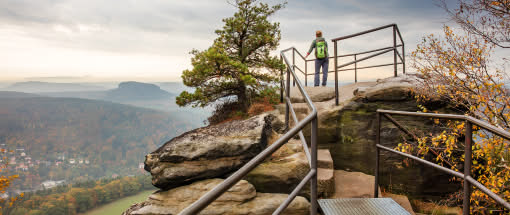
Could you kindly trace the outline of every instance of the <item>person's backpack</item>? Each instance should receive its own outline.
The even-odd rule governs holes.
[[[316,42],[316,57],[321,59],[326,57],[327,55],[327,50],[326,43],[324,39],[317,39]]]

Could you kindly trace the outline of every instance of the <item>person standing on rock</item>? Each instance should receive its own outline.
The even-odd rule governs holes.
[[[323,76],[322,81],[322,86],[326,86],[328,71],[329,62],[328,47],[326,40],[322,37],[322,33],[320,30],[316,31],[316,39],[314,40],[313,41],[305,58],[307,58],[313,50],[315,47],[315,58],[316,56],[315,63],[315,71],[314,86],[319,86],[320,82],[320,68],[322,67]]]

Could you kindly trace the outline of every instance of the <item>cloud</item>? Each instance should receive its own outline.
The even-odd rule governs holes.
[[[221,28],[223,18],[232,16],[236,9],[223,0],[196,0],[188,1],[166,0],[115,0],[111,1],[95,0],[0,0],[0,47],[10,47],[0,49],[0,57],[4,58],[10,56],[11,62],[0,64],[0,73],[5,74],[8,69],[10,74],[29,75],[38,75],[38,69],[43,68],[49,76],[53,67],[55,74],[61,74],[68,70],[73,70],[92,75],[102,66],[112,69],[112,76],[121,73],[123,60],[114,59],[110,62],[98,59],[93,55],[114,55],[124,59],[135,60],[138,56],[149,64],[166,65],[170,62],[177,64],[171,68],[161,68],[160,74],[167,74],[169,69],[178,77],[183,68],[189,67],[189,51],[194,48],[203,49],[209,47],[216,36],[213,30]],[[287,7],[270,19],[281,23],[282,35],[281,47],[296,46],[300,50],[306,51],[317,29],[323,29],[325,35],[328,39],[353,33],[391,23],[397,23],[410,50],[425,34],[438,32],[444,20],[444,13],[430,1],[414,0],[335,0],[321,0],[317,1],[293,0],[288,2]],[[383,34],[342,43],[342,52],[369,48],[382,45],[391,39],[391,35]],[[75,68],[88,53],[97,65],[93,67],[83,66],[92,70],[87,73],[83,68]],[[34,55],[25,56],[19,53],[33,53],[46,54],[45,59],[54,66],[46,65]],[[137,75],[136,71],[126,68],[130,65],[139,69],[143,68],[144,62],[135,65],[127,63],[124,70],[131,71],[126,75]],[[63,56],[70,62],[77,62],[71,64],[65,63],[61,66],[55,66]],[[281,0],[265,0],[272,5]],[[159,70],[152,66],[147,69]]]
[[[73,48],[96,49],[115,51],[137,52],[142,51],[157,52],[157,48],[148,48],[142,44],[152,45],[156,42],[162,45],[160,54],[167,54],[171,52],[163,49],[168,44],[177,44],[177,51],[182,51],[179,47],[183,40],[190,40],[187,44],[191,45],[195,42],[213,37],[215,28],[221,27],[221,18],[228,16],[235,8],[221,2],[203,1],[149,1],[129,0],[125,1],[81,0],[40,0],[36,1],[20,0],[1,0],[0,5],[0,27],[14,29],[28,37],[32,37],[58,45]]]

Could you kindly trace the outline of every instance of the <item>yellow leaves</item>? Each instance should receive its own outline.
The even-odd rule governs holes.
[[[491,63],[490,58],[492,46],[484,41],[464,35],[456,35],[450,27],[444,26],[444,38],[431,35],[424,39],[412,55],[415,62],[413,67],[425,77],[424,81],[415,91],[418,101],[425,102],[435,99],[447,102],[454,107],[463,110],[465,114],[488,122],[494,126],[510,131],[510,97],[507,93],[507,88],[504,84],[505,71],[489,67]],[[510,142],[497,137],[481,128],[473,127],[475,141],[472,148],[472,171],[480,182],[506,199],[510,201]],[[422,157],[427,157],[429,150],[436,150],[438,154],[434,158],[441,166],[447,161],[453,164],[452,169],[463,167],[464,132],[465,128],[464,123],[452,123],[434,119],[434,125],[443,127],[448,131],[428,135],[428,139],[420,136],[418,143],[413,152]],[[483,207],[489,205],[489,197],[478,190],[473,190],[473,198],[475,207]],[[500,7],[501,1],[489,1],[485,3]],[[431,112],[422,106],[418,106],[422,112]],[[403,143],[399,148],[409,151]]]
[[[439,122],[440,122],[438,118],[435,118],[434,121],[435,124],[439,124]]]

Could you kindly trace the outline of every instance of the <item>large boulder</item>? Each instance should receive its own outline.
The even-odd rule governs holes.
[[[248,174],[248,175],[243,178],[253,184],[259,192],[276,193],[290,193],[294,188],[306,175],[310,170],[308,161],[301,145],[300,140],[291,139],[288,143],[284,145],[267,159]]]
[[[374,174],[376,149],[375,143],[377,124],[376,109],[383,109],[416,112],[420,110],[416,101],[410,92],[420,81],[417,75],[404,75],[402,76],[378,80],[375,85],[357,89],[353,98],[340,103],[340,105],[329,109],[319,110],[319,132],[318,141],[322,148],[329,148],[333,158],[335,169],[339,170],[356,171],[370,174]],[[450,180],[449,176],[440,171],[415,162],[408,162],[409,166],[403,166],[401,157],[386,151],[381,151],[380,156],[379,183],[384,186],[390,186],[395,191],[408,193],[414,196],[427,197],[446,195],[459,189],[458,183]],[[396,115],[392,117],[417,135],[436,131],[433,120],[426,118]],[[381,144],[392,148],[403,142],[404,138],[410,140],[409,136],[403,133],[382,115],[381,120]],[[453,113],[447,106],[438,106],[431,110],[443,113]],[[309,136],[309,129],[305,129],[305,135]]]
[[[224,176],[224,175],[236,170],[265,148],[272,133],[271,124],[274,118],[274,115],[263,114],[244,120],[239,120],[211,126],[196,129],[186,133],[169,141],[155,151],[146,156],[145,165],[145,170],[151,173],[153,185],[159,188],[168,189],[199,180]]]
[[[321,102],[329,100],[335,98],[335,89],[331,87],[304,87],[304,88],[312,101],[315,102]],[[293,103],[305,102],[305,100],[301,93],[297,87],[292,87],[290,90],[290,98]]]
[[[254,187],[246,181],[241,180],[206,208],[199,214],[216,215],[250,215],[254,214],[261,215],[272,214],[278,207],[289,196],[285,194],[277,194],[257,193]],[[132,205],[123,215],[132,215],[177,214],[186,207],[200,198],[200,197],[223,181],[222,179],[210,179],[192,183],[194,184],[183,186],[170,190],[157,192],[153,194],[144,202]],[[305,214],[309,213],[310,204],[305,198],[297,196],[294,200],[282,214]]]
[[[300,183],[310,170],[309,162],[303,150],[301,140],[295,139],[291,139],[284,145],[267,159],[243,178],[253,184],[259,192],[272,193],[291,193],[296,186]],[[328,197],[332,192],[334,183],[333,172],[333,162],[328,150],[319,150],[318,167],[318,195],[321,197]],[[301,190],[300,195],[309,198],[310,190],[310,186],[306,186]]]
[[[361,172],[351,172],[340,170],[335,170],[334,175],[335,173],[335,192],[333,198],[374,198],[374,184],[375,178],[374,176],[365,174]],[[380,195],[380,189],[379,192]]]
[[[342,87],[341,92],[346,92],[341,96],[343,98],[338,106],[331,106],[328,108],[318,108],[319,130],[319,143],[328,143],[337,142],[339,139],[344,142],[356,142],[360,139],[372,139],[374,135],[376,109],[388,109],[406,111],[415,111],[419,110],[416,102],[411,93],[413,89],[420,79],[415,75],[400,75],[402,76],[380,79],[375,83],[364,83],[354,84]],[[309,129],[305,129],[305,134],[309,137]]]
[[[419,77],[415,75],[404,75],[406,74],[396,77],[387,78],[378,80],[376,86],[366,87],[360,87],[353,92],[357,99],[362,99],[366,101],[401,101],[409,99],[411,95],[413,89],[419,82]]]

